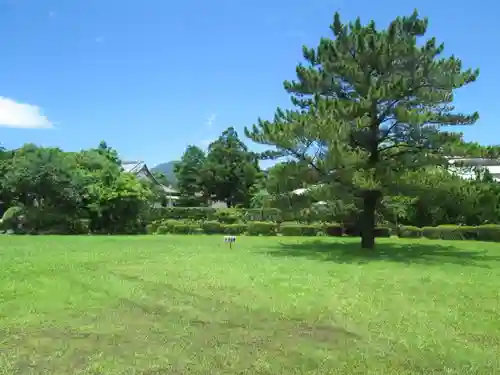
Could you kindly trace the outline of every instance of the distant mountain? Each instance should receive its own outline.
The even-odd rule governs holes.
[[[179,161],[169,161],[171,162],[161,163],[152,168],[151,167],[151,172],[160,172],[164,174],[169,182],[173,185],[175,186],[177,184],[177,180],[174,172],[174,168],[175,164]]]

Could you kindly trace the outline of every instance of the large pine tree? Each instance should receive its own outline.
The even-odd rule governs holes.
[[[474,124],[479,114],[462,114],[454,112],[452,91],[476,80],[479,71],[463,70],[461,61],[455,57],[442,57],[444,47],[433,38],[420,42],[427,30],[428,20],[420,18],[416,11],[408,17],[398,17],[384,30],[377,29],[373,21],[363,26],[359,20],[342,25],[339,14],[335,14],[331,30],[334,38],[322,38],[316,49],[303,47],[303,54],[307,64],[297,66],[297,80],[284,83],[285,88],[291,95],[295,110],[278,110],[273,121],[260,120],[250,129],[246,129],[246,135],[258,143],[276,146],[279,155],[287,155],[306,162],[322,174],[323,184],[349,189],[362,200],[360,223],[363,248],[374,248],[375,213],[383,194],[396,185],[399,178],[410,169],[445,162],[449,133],[440,132],[441,126]]]

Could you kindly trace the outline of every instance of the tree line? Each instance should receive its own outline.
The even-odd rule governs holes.
[[[139,180],[132,174],[123,171],[117,152],[102,141],[98,147],[78,152],[66,152],[58,148],[39,147],[32,144],[27,144],[16,150],[0,150],[0,207],[3,214],[2,226],[6,229],[17,229],[21,226],[23,232],[34,233],[86,233],[90,231],[96,233],[133,233],[139,230],[150,206],[162,193],[148,181]]]
[[[484,168],[469,168],[474,177],[463,179],[456,170],[463,172],[469,167],[449,163],[449,156],[499,158],[500,148],[465,142],[461,134],[450,130],[451,126],[473,125],[479,117],[478,113],[465,114],[454,111],[453,100],[455,90],[474,82],[479,76],[479,70],[465,69],[457,56],[443,57],[444,46],[434,38],[424,39],[429,22],[415,12],[408,16],[395,18],[386,29],[377,28],[374,22],[362,24],[360,19],[344,24],[338,13],[334,14],[330,38],[322,38],[315,48],[303,47],[304,62],[296,67],[296,80],[284,82],[284,89],[290,94],[292,107],[288,109],[277,108],[273,120],[258,119],[255,125],[245,128],[245,136],[254,142],[269,146],[269,150],[261,153],[252,152],[231,126],[204,151],[195,145],[188,146],[175,168],[180,195],[177,205],[185,207],[202,207],[221,200],[230,207],[277,208],[295,218],[320,210],[333,222],[349,223],[360,231],[362,248],[374,247],[374,228],[381,223],[423,226],[446,224],[474,225],[500,222],[499,186]],[[33,227],[56,223],[76,233],[84,221],[93,232],[130,233],[144,227],[151,206],[165,200],[159,187],[123,171],[117,152],[103,142],[97,148],[76,152],[65,152],[56,148],[44,148],[28,144],[17,150],[2,150],[0,164],[1,183],[0,199],[4,211],[23,212],[23,218]],[[259,161],[274,159],[276,164],[264,172],[260,167]],[[156,176],[165,183],[164,176]],[[299,188],[300,194],[291,194]]]

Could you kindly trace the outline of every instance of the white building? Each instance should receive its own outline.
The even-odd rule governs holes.
[[[481,167],[487,169],[494,179],[496,181],[500,181],[500,160],[496,159],[476,158],[450,158],[449,161],[450,164],[460,164],[466,167]],[[458,167],[454,170],[458,173],[464,178],[470,179],[475,177],[474,170],[467,170],[464,168],[460,168]]]
[[[452,172],[456,172],[458,174],[462,177],[468,179],[475,178],[476,176],[474,172],[473,167],[481,167],[487,169],[492,176],[495,181],[500,182],[500,159],[474,158],[460,158],[448,158],[450,164],[460,164],[460,166],[450,168]],[[306,194],[310,191],[313,186],[307,188],[300,188],[292,191],[291,193],[295,195],[302,195]]]

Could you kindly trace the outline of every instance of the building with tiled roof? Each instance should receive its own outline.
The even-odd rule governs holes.
[[[125,172],[132,173],[139,178],[143,179],[147,179],[159,186],[165,193],[169,206],[173,206],[175,201],[178,200],[179,192],[175,189],[170,186],[166,186],[160,183],[154,176],[151,172],[146,164],[142,161],[122,161],[122,167]]]

